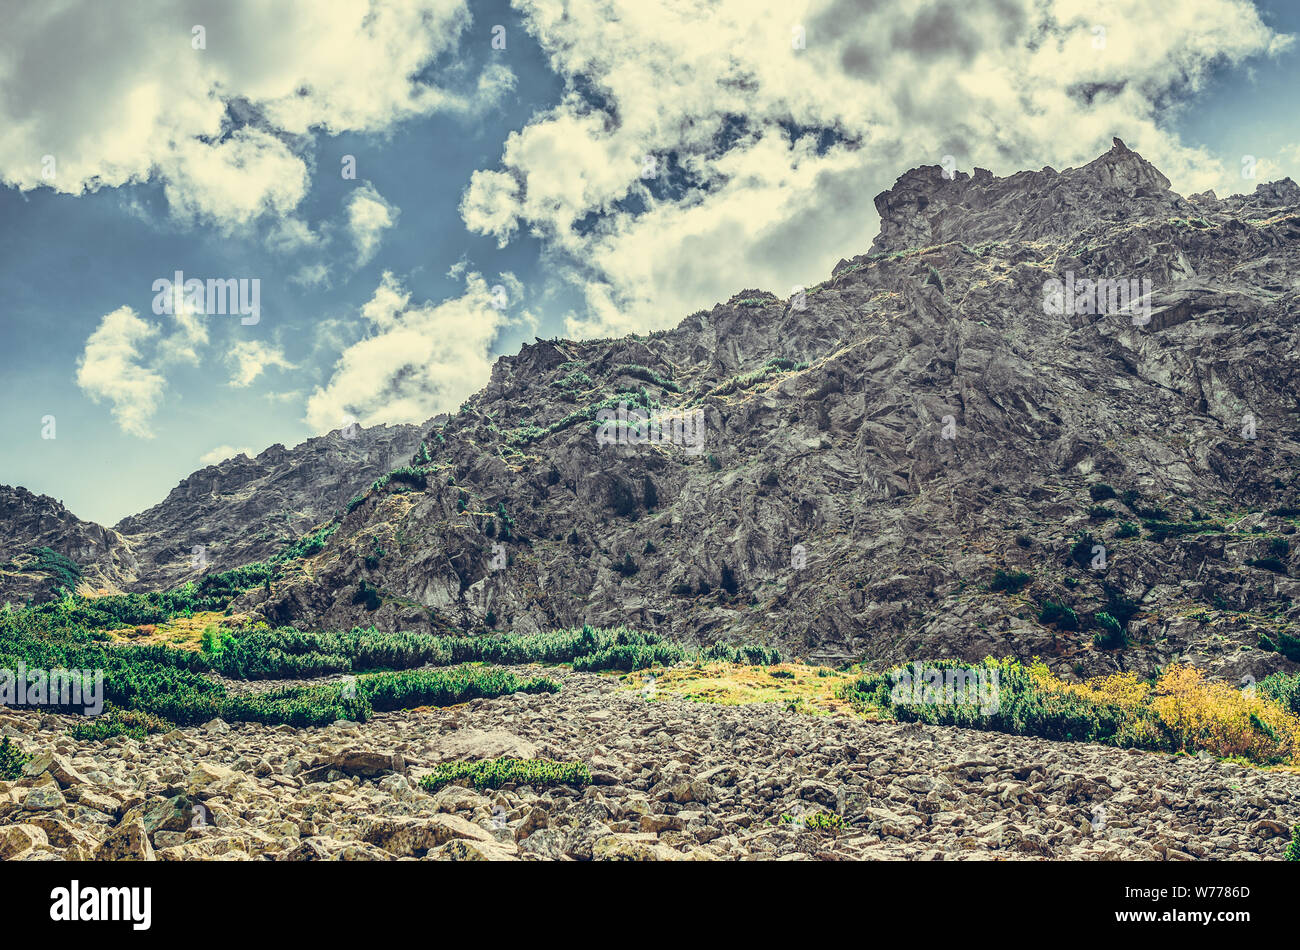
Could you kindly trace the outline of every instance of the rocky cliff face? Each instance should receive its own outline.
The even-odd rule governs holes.
[[[264,559],[319,524],[338,514],[351,498],[384,473],[405,463],[418,448],[422,429],[417,426],[354,427],[307,440],[290,450],[277,443],[253,458],[241,455],[197,471],[185,479],[159,504],[108,529],[79,519],[55,500],[20,488],[0,487],[0,521],[6,529],[0,543],[0,597],[18,603],[48,599],[61,579],[47,561],[29,552],[45,547],[72,560],[82,571],[77,589],[83,593],[165,589],[209,573]]]
[[[307,440],[290,450],[277,443],[253,458],[239,455],[188,475],[160,504],[116,524],[115,530],[130,540],[144,568],[132,582],[133,589],[167,588],[210,572],[224,570],[266,558],[319,524],[340,513],[349,500],[379,476],[406,463],[419,447],[421,426],[354,427]]]
[[[137,573],[138,563],[129,545],[116,531],[79,519],[52,497],[34,494],[25,488],[0,485],[0,522],[5,528],[0,537],[0,599],[20,605],[30,600],[39,602],[49,598],[57,585],[73,585],[84,591],[116,589],[123,579]],[[63,556],[71,562],[70,566],[48,552]]]
[[[1064,673],[1143,669],[1181,657],[1233,676],[1295,665],[1256,645],[1300,622],[1294,529],[1300,509],[1297,296],[1300,265],[1300,191],[1291,180],[1259,186],[1251,196],[1177,196],[1157,169],[1119,143],[1084,168],[946,178],[938,166],[913,169],[875,200],[883,221],[870,253],[839,262],[830,279],[786,301],[752,289],[653,335],[584,342],[542,341],[496,363],[489,384],[425,437],[434,454],[425,485],[391,482],[351,510],[325,550],[273,588],[247,593],[241,606],[299,626],[537,630],[583,622],[639,625],[693,641],[754,638],[818,660],[1039,654]],[[702,452],[679,423],[676,439],[646,441],[597,415],[621,402],[703,420]]]

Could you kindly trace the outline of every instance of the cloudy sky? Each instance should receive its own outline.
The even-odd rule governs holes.
[[[0,323],[5,437],[0,444],[0,481],[56,496],[82,517],[110,524],[157,501],[190,471],[239,451],[293,443],[347,423],[418,422],[455,407],[486,381],[493,359],[538,336],[603,337],[662,328],[747,286],[780,293],[824,279],[837,260],[866,250],[878,227],[872,199],[908,168],[954,156],[961,170],[1077,166],[1107,149],[1114,134],[1158,165],[1181,191],[1249,192],[1258,181],[1300,174],[1300,114],[1293,105],[1300,74],[1300,12],[1290,0],[534,0],[465,3],[460,0],[134,0],[48,0],[9,11],[0,38]],[[257,319],[201,312],[191,301],[160,308],[155,283],[182,271],[186,279],[259,280]]]

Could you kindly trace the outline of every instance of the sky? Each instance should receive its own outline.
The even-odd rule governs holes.
[[[292,444],[350,423],[414,423],[454,409],[488,380],[493,360],[538,337],[598,338],[664,328],[747,287],[786,294],[824,279],[838,260],[866,252],[879,225],[872,199],[911,166],[944,162],[997,173],[1082,164],[1108,149],[1114,135],[1155,163],[1182,193],[1251,191],[1257,183],[1299,174],[1300,5],[1279,0],[533,0],[467,3],[462,0],[228,0],[48,1],[7,12],[0,55],[0,481],[54,496],[81,517],[109,525],[156,502],[193,470],[239,453]],[[166,288],[178,270],[186,281],[244,281],[244,312]]]

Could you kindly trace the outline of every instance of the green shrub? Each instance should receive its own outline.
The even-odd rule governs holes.
[[[1271,571],[1283,575],[1287,574],[1286,564],[1277,557],[1268,557],[1253,559],[1247,559],[1245,563],[1250,566]]]
[[[142,742],[147,734],[164,733],[176,727],[170,722],[143,710],[118,708],[110,705],[102,714],[84,723],[75,725],[67,730],[72,738],[82,741],[100,741],[122,735]]]
[[[1276,631],[1276,639],[1277,651],[1287,658],[1296,662],[1300,662],[1300,639],[1284,631]]]
[[[25,753],[6,736],[0,741],[0,779],[12,781],[22,777],[24,767],[32,756]]]
[[[1070,550],[1070,560],[1083,570],[1090,567],[1093,555],[1093,547],[1098,543],[1090,532],[1079,532]]]
[[[1162,542],[1169,537],[1177,537],[1190,534],[1222,532],[1225,527],[1218,522],[1210,521],[1188,522],[1176,522],[1165,520],[1148,518],[1149,512],[1145,510],[1139,513],[1144,517],[1143,526],[1151,533],[1151,541]]]
[[[996,592],[1001,591],[1009,593],[1017,593],[1032,580],[1031,575],[1023,571],[1016,571],[1008,572],[1000,568],[995,571],[994,577],[989,585],[989,590]]]
[[[490,698],[517,693],[554,693],[560,690],[559,684],[552,680],[543,678],[518,679],[513,672],[468,666],[443,670],[382,673],[361,677],[357,680],[357,692],[376,712],[424,706],[448,706],[481,698]]]
[[[1140,530],[1137,524],[1129,521],[1121,521],[1114,535],[1115,538],[1120,539],[1140,536]]]
[[[354,604],[362,604],[367,611],[374,611],[382,604],[378,591],[364,579],[359,582],[358,590],[354,594],[351,601]]]
[[[663,377],[651,369],[642,365],[634,364],[623,364],[615,369],[615,374],[631,376],[650,383],[670,392],[680,393],[681,389],[679,385]]]
[[[323,550],[331,536],[335,533],[340,526],[340,522],[333,521],[303,536],[290,544],[272,560],[295,560],[311,556]]]
[[[744,665],[760,665],[767,666],[779,664],[782,660],[778,649],[751,645],[733,645],[722,643],[716,643],[704,649],[701,653],[701,659],[705,661],[721,661]]]
[[[1133,716],[1118,705],[1093,702],[1084,698],[1045,690],[1026,668],[1016,660],[987,661],[974,666],[957,661],[943,660],[925,664],[927,669],[950,670],[983,670],[985,676],[997,676],[997,702],[983,710],[978,703],[949,702],[915,703],[902,696],[895,702],[895,680],[890,673],[867,673],[841,689],[838,695],[858,707],[884,709],[902,721],[913,721],[1033,736],[1060,741],[1088,741],[1116,743]]]
[[[1071,607],[1051,601],[1046,601],[1041,608],[1038,620],[1044,626],[1054,624],[1060,630],[1078,630],[1078,616]]]
[[[1125,631],[1116,618],[1106,612],[1099,612],[1094,616],[1094,621],[1101,629],[1093,636],[1093,643],[1101,649],[1118,649],[1127,645],[1127,637]]]
[[[1283,860],[1290,862],[1300,862],[1300,824],[1296,824],[1292,830],[1292,836],[1290,841],[1284,851]]]
[[[1089,495],[1094,502],[1098,502],[1118,497],[1113,487],[1105,483],[1096,483],[1089,486]]]
[[[56,588],[74,591],[82,577],[82,569],[77,563],[67,556],[44,546],[31,549],[27,553],[36,557],[36,561],[24,567],[24,572],[44,572],[51,575]]]
[[[1300,674],[1288,674],[1279,671],[1266,677],[1257,684],[1260,692],[1287,708],[1295,714],[1300,715]]]
[[[434,792],[451,783],[463,783],[479,790],[498,789],[508,784],[538,787],[561,785],[583,787],[590,784],[591,776],[587,765],[577,762],[559,762],[542,759],[499,758],[490,760],[443,762],[432,772],[420,779],[419,786],[428,792]]]
[[[685,658],[685,650],[676,644],[658,643],[650,644],[612,646],[588,655],[576,658],[573,662],[573,670],[581,672],[617,671],[628,672],[659,666],[667,666],[682,662]]]
[[[843,829],[844,823],[841,814],[820,811],[794,816],[784,812],[778,820],[778,824],[783,825],[791,824],[802,825],[806,830],[825,831],[836,835]]]

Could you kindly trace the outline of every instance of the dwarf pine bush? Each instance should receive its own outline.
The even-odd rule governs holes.
[[[1016,571],[1008,572],[1003,569],[998,568],[995,573],[989,585],[989,590],[995,592],[1001,591],[1009,593],[1019,592],[1031,579],[1031,575],[1023,571]]]
[[[1083,741],[1169,752],[1209,752],[1217,756],[1241,758],[1260,765],[1300,764],[1300,717],[1273,698],[1269,688],[1250,694],[1229,683],[1207,681],[1202,670],[1175,664],[1151,682],[1129,672],[1096,677],[1080,685],[1059,680],[1039,661],[1025,667],[1015,660],[986,660],[974,667],[945,659],[925,665],[936,670],[982,670],[987,675],[997,674],[995,703],[970,703],[934,701],[915,702],[912,690],[895,692],[898,671],[864,674],[840,689],[840,697],[865,710],[885,711],[901,721],[916,721],[1072,741]]]
[[[591,778],[588,766],[578,762],[563,762],[541,759],[498,758],[490,760],[443,762],[420,780],[419,785],[427,791],[434,792],[449,784],[462,783],[480,790],[497,789],[509,784],[539,787],[561,785],[580,787],[590,784]]]
[[[26,763],[30,760],[30,756],[25,753],[7,737],[0,741],[0,779],[11,781],[21,777]]]

